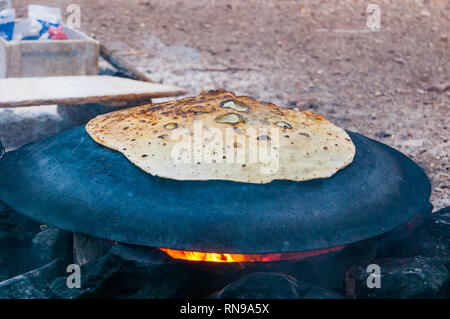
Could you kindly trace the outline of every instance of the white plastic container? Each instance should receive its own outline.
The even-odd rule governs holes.
[[[67,40],[34,40],[6,41],[0,37],[0,78],[21,77],[69,76],[70,75],[98,75],[99,46],[99,42],[89,37],[82,32],[62,25],[69,39]]]

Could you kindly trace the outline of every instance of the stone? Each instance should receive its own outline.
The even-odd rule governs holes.
[[[299,297],[298,290],[299,289],[297,281],[295,278],[284,274],[272,272],[254,272],[228,285],[220,291],[217,297],[219,299],[295,299]]]
[[[294,93],[290,95],[289,94],[288,101],[289,108],[294,108],[296,107],[302,110],[305,109],[317,110],[319,107],[319,102],[315,96],[311,94],[304,94]]]
[[[30,241],[34,237],[36,233],[40,231],[40,224],[14,211],[5,204],[0,201],[0,240],[7,238],[12,238],[16,239],[20,241]]]
[[[73,247],[74,259],[75,263],[79,265],[83,265],[105,254],[114,245],[113,241],[101,239],[81,234],[73,233]]]
[[[347,295],[348,298],[394,298],[399,299],[422,298],[441,298],[445,296],[449,280],[449,273],[444,264],[438,260],[419,256],[409,258],[392,258],[375,260],[350,268],[346,275]],[[381,271],[380,284],[380,288],[368,288],[367,281],[370,274],[366,271],[369,264],[375,264],[380,266]]]
[[[60,104],[57,108],[57,113],[60,117],[64,124],[65,123],[66,129],[80,125],[86,124],[90,120],[98,115],[115,111],[122,109],[124,107],[118,107],[108,106],[100,104],[90,103],[91,104],[72,105]]]
[[[291,275],[296,278],[299,282],[308,283],[317,287],[322,287],[345,296],[346,287],[345,280],[345,276],[348,269],[353,266],[375,258],[377,243],[371,239],[357,243],[353,244],[336,251],[329,252],[319,255],[296,260],[290,260],[278,262],[262,263],[246,266],[249,271],[260,271],[279,272]]]
[[[450,272],[450,207],[446,207],[430,215],[418,226],[414,228],[412,232],[405,240],[399,241],[389,240],[390,244],[385,247],[380,247],[377,258],[396,257],[401,257],[401,258],[417,256],[417,255],[437,259],[444,263]]]
[[[380,132],[376,132],[375,135],[376,137],[381,138],[387,138],[392,136],[392,133],[389,131],[390,132],[386,131],[378,131]]]
[[[12,150],[24,145],[56,134],[61,131],[64,124],[60,117],[56,114],[56,106],[35,106],[31,107],[11,108],[0,109],[0,134],[3,145],[8,150]]]
[[[303,95],[296,93],[292,93],[294,94],[289,95],[288,100],[289,106],[292,107],[296,107],[298,102],[301,101],[305,100],[304,99]]]
[[[50,285],[51,291],[59,298],[75,299],[82,298],[173,298],[191,283],[187,272],[183,271],[183,263],[175,262],[159,250],[151,248],[126,245],[116,243],[107,253],[81,266],[81,288],[68,288],[66,284],[66,277],[57,278]]]
[[[40,224],[35,222],[30,219],[15,212],[0,201],[0,281],[7,279],[43,265],[35,261],[33,257],[31,240],[40,230]]]
[[[302,284],[303,288],[301,289],[299,293],[301,297],[301,299],[344,299],[344,296],[343,296],[336,292],[322,287],[313,286],[305,284]]]
[[[431,218],[416,230],[410,242],[410,246],[405,248],[405,250],[410,250],[409,254],[413,254],[436,258],[444,262],[450,270],[450,207],[446,207],[432,214]]]
[[[0,282],[0,299],[44,299],[51,298],[54,296],[48,288],[50,282],[55,278],[61,275],[62,265],[59,260],[54,260],[49,263],[39,268],[14,277],[4,281]]]
[[[344,297],[337,293],[321,287],[315,286],[305,282],[300,282],[295,278],[287,274],[274,272],[254,272],[228,285],[218,292],[214,293],[211,297],[222,299],[340,299]]]
[[[47,263],[54,259],[58,258],[63,261],[67,264],[73,263],[73,256],[72,251],[73,247],[72,240],[72,233],[66,232],[62,230],[55,228],[50,227],[35,235],[32,241],[32,247],[33,253],[35,260],[42,264]]]

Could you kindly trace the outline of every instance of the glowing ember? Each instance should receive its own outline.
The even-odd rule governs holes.
[[[307,257],[311,257],[330,252],[339,250],[345,246],[339,246],[331,248],[319,250],[300,252],[281,253],[261,254],[239,254],[217,253],[186,251],[159,248],[173,258],[177,259],[193,261],[222,262],[267,262],[299,259]]]

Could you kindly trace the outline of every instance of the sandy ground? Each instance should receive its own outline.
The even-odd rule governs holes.
[[[433,183],[432,204],[438,209],[450,205],[449,160],[450,91],[440,91],[438,86],[450,82],[449,44],[450,28],[450,1],[299,1],[279,0],[215,1],[211,0],[179,1],[145,0],[51,1],[12,0],[20,16],[25,16],[27,4],[36,2],[60,6],[64,11],[67,4],[77,2],[81,8],[81,29],[108,45],[120,51],[122,56],[150,75],[156,81],[185,87],[194,95],[202,89],[223,88],[289,107],[309,108],[325,116],[338,125],[381,141],[400,150],[416,161],[425,169]],[[366,8],[369,3],[379,4],[381,11],[381,29],[377,32],[368,32]]]

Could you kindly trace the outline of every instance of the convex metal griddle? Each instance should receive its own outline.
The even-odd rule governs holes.
[[[95,143],[82,126],[6,154],[0,161],[0,199],[15,210],[42,223],[69,231],[131,244],[188,251],[252,254],[310,251],[335,247],[360,241],[386,233],[407,222],[419,213],[429,213],[430,182],[421,168],[406,156],[383,144],[358,134],[348,132],[356,148],[356,155],[352,164],[328,178],[300,182],[277,180],[267,184],[253,184],[220,180],[198,181],[183,181],[161,178],[146,173],[126,159],[122,154]]]

